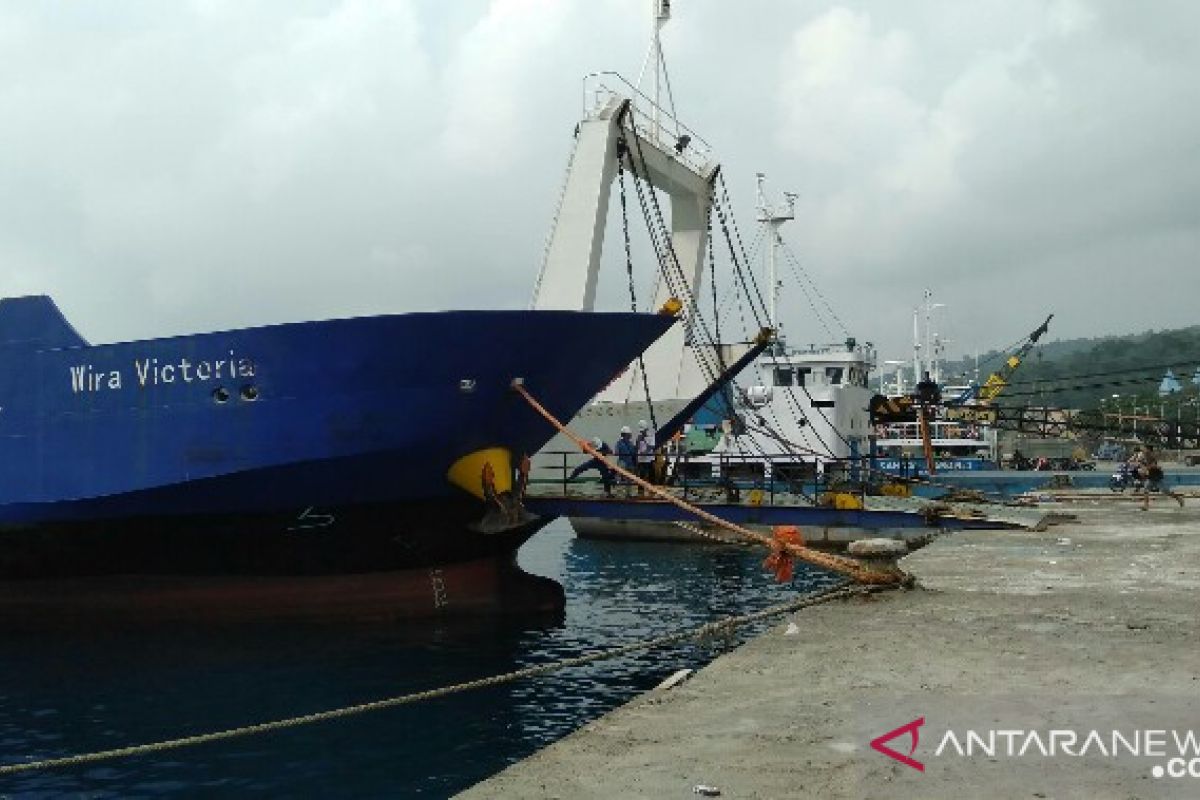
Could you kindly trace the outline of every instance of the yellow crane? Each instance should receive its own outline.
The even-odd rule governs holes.
[[[1050,314],[1042,324],[1032,332],[1016,351],[1008,357],[1000,368],[991,374],[982,385],[972,387],[952,403],[956,405],[960,405],[974,399],[981,405],[989,405],[1008,385],[1009,378],[1020,365],[1025,357],[1047,331],[1050,322],[1054,315]]]

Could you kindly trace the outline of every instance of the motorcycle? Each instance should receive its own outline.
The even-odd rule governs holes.
[[[1110,490],[1114,492],[1123,492],[1128,488],[1132,488],[1135,492],[1143,490],[1145,486],[1144,480],[1138,476],[1137,471],[1127,463],[1122,462],[1117,468],[1110,478],[1109,485]]]
[[[1151,466],[1148,471],[1148,477],[1143,477],[1136,468],[1126,463],[1121,463],[1110,478],[1109,486],[1113,492],[1123,492],[1126,488],[1130,488],[1136,493],[1147,489],[1151,492],[1161,492],[1161,484],[1164,476],[1161,468],[1157,466]]]

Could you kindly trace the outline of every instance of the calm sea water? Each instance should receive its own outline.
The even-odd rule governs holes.
[[[202,627],[76,632],[4,633],[0,642],[0,764],[70,754],[171,738],[333,708],[490,675],[682,629],[723,616],[759,609],[834,582],[832,577],[798,567],[795,581],[780,587],[762,572],[760,550],[578,540],[561,520],[537,535],[519,554],[524,570],[559,581],[567,591],[565,617],[514,617],[441,625],[359,623],[208,629]],[[0,778],[0,797],[96,797],[265,795],[284,796],[444,797],[483,779],[646,690],[679,667],[699,667],[752,632],[731,640],[687,645],[567,670],[538,678],[415,705],[272,733],[82,767]]]

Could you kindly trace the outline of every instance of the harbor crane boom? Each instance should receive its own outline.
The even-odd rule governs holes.
[[[1050,314],[1041,325],[1032,332],[1014,353],[1009,356],[1001,367],[991,374],[981,386],[972,386],[949,404],[960,405],[976,399],[979,405],[990,405],[1008,384],[1009,378],[1020,365],[1025,357],[1047,331],[1050,322],[1054,315]]]

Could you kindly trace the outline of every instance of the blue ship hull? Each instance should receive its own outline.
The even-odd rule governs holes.
[[[995,461],[984,458],[950,457],[935,458],[935,466],[938,474],[995,470],[999,468]],[[876,459],[875,468],[892,475],[906,477],[926,474],[927,470],[924,457],[917,457],[902,459],[885,457]]]
[[[0,578],[123,574],[329,574],[427,567],[510,553],[548,520],[526,516],[500,529],[480,527],[486,504],[448,482],[447,470],[461,456],[487,448],[504,447],[517,456],[537,451],[555,433],[510,388],[517,377],[555,414],[567,419],[672,323],[655,315],[501,311],[424,313],[299,323],[106,345],[88,345],[63,319],[48,297],[0,300]]]

